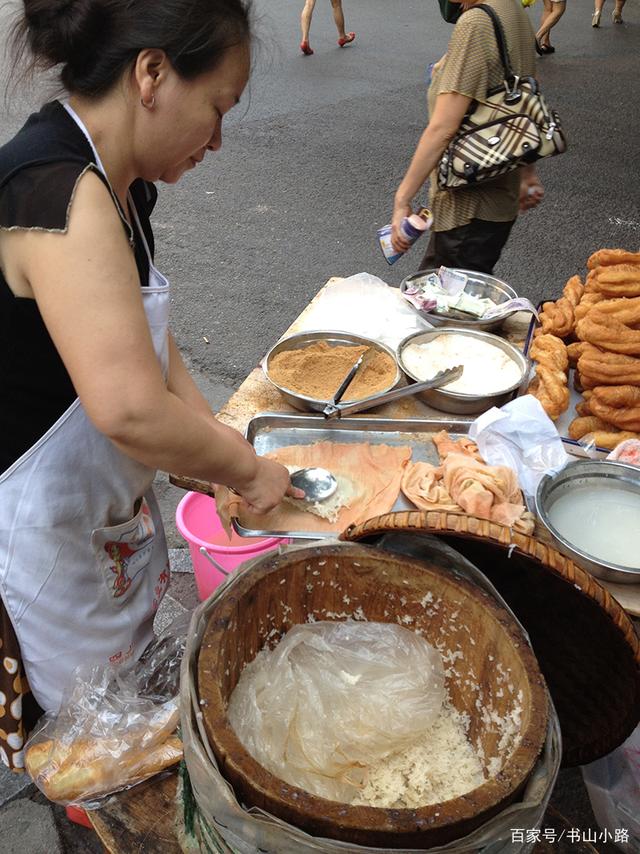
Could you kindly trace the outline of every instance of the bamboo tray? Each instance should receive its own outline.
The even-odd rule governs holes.
[[[340,536],[343,540],[376,543],[386,534],[422,536],[429,533],[441,537],[482,571],[500,592],[527,631],[557,709],[563,736],[563,765],[567,767],[589,763],[611,752],[629,736],[640,720],[640,641],[632,623],[621,606],[597,580],[551,546],[533,537],[515,533],[501,525],[472,517],[441,512],[408,511],[386,514],[349,528]]]

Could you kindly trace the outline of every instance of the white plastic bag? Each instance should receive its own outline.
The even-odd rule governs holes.
[[[572,459],[565,450],[557,430],[537,399],[531,395],[523,395],[499,408],[493,407],[478,417],[470,426],[469,437],[477,443],[482,458],[490,465],[505,465],[518,473],[518,481],[527,501],[528,508],[532,509],[538,484],[544,475],[554,473],[562,469]]]
[[[419,635],[394,624],[347,621],[298,625],[289,631],[274,650],[264,650],[246,667],[230,700],[228,718],[241,742],[257,761],[279,778],[323,797],[349,803],[362,785],[367,767],[416,742],[439,715],[445,696],[443,664],[439,653]]]
[[[583,776],[596,820],[601,829],[609,832],[611,841],[618,844],[626,852],[640,852],[640,726],[637,726],[631,735],[620,747],[601,759],[582,767]]]

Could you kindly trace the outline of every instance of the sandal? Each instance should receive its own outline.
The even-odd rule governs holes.
[[[541,56],[549,54],[555,53],[555,47],[549,44],[541,44],[537,38],[535,44],[536,48],[536,52]]]
[[[356,35],[355,32],[350,32],[343,37],[339,38],[337,42],[340,47],[344,47],[345,45],[350,43],[354,40]]]
[[[600,24],[601,14],[601,10],[599,11],[594,11],[591,24],[592,28],[599,28]]]
[[[304,41],[300,43],[300,48],[304,55],[308,56],[314,54],[314,52],[311,48],[308,41]]]

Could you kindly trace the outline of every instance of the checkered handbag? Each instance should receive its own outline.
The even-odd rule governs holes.
[[[499,18],[493,9],[484,5],[473,7],[482,9],[491,17],[505,74],[504,84],[489,91],[486,100],[474,102],[473,108],[465,117],[456,135],[443,154],[438,166],[438,185],[440,189],[453,189],[479,184],[545,157],[563,153],[566,149],[566,141],[557,112],[548,108],[534,77],[521,78],[514,74],[509,60],[504,33]]]

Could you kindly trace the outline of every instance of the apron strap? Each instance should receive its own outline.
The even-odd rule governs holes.
[[[132,213],[141,239],[147,255],[150,267],[154,267],[153,260],[145,233],[140,221],[136,206],[130,191],[129,191],[127,196],[130,209]]]
[[[62,105],[84,135],[92,151],[95,160],[95,164],[105,179],[119,215],[125,225],[129,235],[129,242],[133,247],[133,229],[128,221],[117,197],[112,188],[100,157],[86,126],[82,120],[68,102],[64,101]],[[138,226],[141,232],[144,243],[150,262],[149,247],[138,222]],[[135,208],[129,194],[129,199],[135,213]]]

